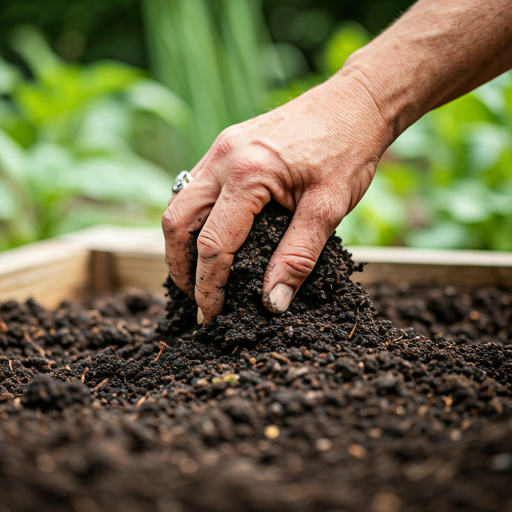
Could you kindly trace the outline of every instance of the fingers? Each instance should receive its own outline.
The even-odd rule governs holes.
[[[171,277],[176,285],[193,299],[194,296],[194,281],[195,269],[191,267],[192,255],[196,249],[196,238],[193,233],[199,231],[205,222],[220,192],[219,184],[207,174],[199,176],[178,193],[174,194],[174,198],[162,216],[162,224],[165,240],[165,254]]]
[[[235,192],[226,184],[208,219],[202,229],[197,241],[198,259],[196,275],[195,298],[198,305],[198,323],[208,323],[221,312],[223,306],[225,292],[224,288],[228,280],[234,255],[244,242],[252,226],[255,214],[259,213],[265,204],[270,201],[270,192],[262,186],[260,190],[253,189],[245,194],[239,191]]]
[[[324,195],[308,191],[301,199],[294,214],[292,221],[270,261],[265,276],[263,288],[263,303],[268,310],[274,313],[282,313],[287,310],[294,296],[304,281],[313,269],[325,244],[341,219],[336,215],[335,209],[330,207],[326,204]]]
[[[210,157],[214,149],[214,146],[212,146],[196,165],[190,171],[190,175],[195,179],[199,174],[203,168]],[[173,192],[168,203],[169,207],[177,197],[177,193]]]
[[[208,151],[198,163],[190,172],[195,179],[179,192],[172,195],[167,208],[162,217],[162,225],[165,237],[166,259],[171,277],[177,286],[193,298],[194,294],[194,282],[195,270],[192,266],[193,256],[196,251],[196,240],[193,234],[201,229],[218,197],[225,182],[233,146],[238,138],[236,125],[223,131]]]

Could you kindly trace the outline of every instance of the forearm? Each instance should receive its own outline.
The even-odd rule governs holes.
[[[468,92],[512,67],[512,0],[494,0],[487,2],[480,0],[420,0],[393,25],[369,44],[354,54],[332,80],[336,81],[350,76],[361,82],[370,93],[387,123],[391,126],[392,138],[396,137],[427,112]]]

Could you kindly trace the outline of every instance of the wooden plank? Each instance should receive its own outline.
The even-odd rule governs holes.
[[[141,288],[148,290],[160,297],[163,297],[165,292],[163,284],[167,277],[168,271],[164,258],[163,251],[154,253],[144,252],[145,253],[127,252],[116,252],[112,253],[114,265],[114,279],[118,289]]]
[[[354,246],[348,248],[353,255],[356,261],[364,261],[370,263],[380,263],[453,266],[496,267],[512,267],[512,253],[495,251],[456,250],[425,249],[401,247],[372,247]]]
[[[160,228],[148,228],[105,226],[99,226],[62,236],[61,239],[72,244],[87,248],[92,251],[92,276],[93,290],[141,288],[148,290],[160,297],[164,297],[164,290],[163,285],[168,273],[164,258],[164,238]]]
[[[133,287],[144,288],[163,297],[162,285],[167,276],[167,268],[164,261],[164,242],[160,228],[137,228],[106,226],[99,226],[47,241],[0,253],[0,301],[11,299],[24,300],[30,296],[51,308],[62,300],[76,298],[86,290],[124,289]],[[477,251],[455,251],[376,247],[350,247],[356,261],[369,262],[363,273],[354,275],[354,279],[365,285],[377,282],[392,282],[426,283],[442,285],[500,285],[512,289],[512,253]]]
[[[86,249],[58,240],[49,240],[32,244],[0,253],[0,301],[13,300],[23,301],[30,297],[47,307],[56,307],[63,299],[72,299],[81,295],[87,287],[89,282],[89,269],[90,251]]]
[[[130,227],[101,225],[60,236],[59,239],[74,245],[87,248],[91,250],[110,252],[120,251],[145,253],[143,252],[164,254],[164,241],[162,230],[158,228]]]
[[[354,247],[350,249],[356,261],[368,263],[363,273],[354,275],[353,279],[364,285],[380,282],[387,282],[395,284],[401,282],[446,285],[466,285],[470,286],[497,285],[512,289],[512,253],[489,251],[455,250],[439,250],[391,247]]]
[[[447,285],[501,285],[512,289],[512,253],[486,251],[421,249],[397,247],[367,247],[355,246],[349,248],[356,261],[369,263],[362,274],[356,273],[353,278],[365,285],[377,282],[402,282]],[[160,229],[134,228],[116,228],[102,226],[74,235],[75,239],[85,240],[91,249],[111,252],[113,259],[112,263],[116,287],[123,288],[135,286],[146,288],[158,294],[162,293],[162,285],[167,275],[167,270],[164,260],[164,249],[163,236]]]

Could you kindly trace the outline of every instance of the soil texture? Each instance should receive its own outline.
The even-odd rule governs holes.
[[[452,286],[440,287],[402,283],[397,286],[386,284],[380,284],[369,287],[368,291],[374,305],[379,311],[379,318],[391,320],[395,326],[407,329],[412,329],[432,339],[442,337],[462,343],[495,343],[508,344],[512,343],[512,294],[508,291],[493,287],[482,287],[475,289],[470,287]]]
[[[23,304],[11,301],[0,304],[0,512],[74,512],[311,511],[328,512],[490,511],[512,512],[512,396],[511,293],[494,289],[436,289],[378,286],[371,289],[379,314],[355,277],[362,267],[353,262],[337,237],[331,237],[317,265],[285,314],[278,316],[266,311],[261,302],[261,288],[267,263],[290,221],[290,214],[273,203],[256,217],[251,234],[234,259],[223,313],[207,327],[195,324],[196,305],[168,280],[169,302],[165,305],[143,291],[95,297],[81,304],[65,303],[51,312],[30,300]]]

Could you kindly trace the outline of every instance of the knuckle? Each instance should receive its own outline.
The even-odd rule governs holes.
[[[213,159],[218,160],[225,158],[234,148],[236,144],[238,131],[235,126],[230,126],[221,132],[215,141],[215,145],[213,155]]]
[[[315,266],[317,259],[317,255],[308,250],[302,250],[284,254],[282,257],[282,262],[288,272],[295,277],[304,277],[309,275]]]
[[[203,228],[197,240],[197,249],[199,258],[204,259],[209,259],[214,258],[220,255],[221,251],[221,247],[218,241],[218,237],[214,232],[207,228]]]
[[[343,197],[343,194],[338,195],[331,190],[328,190],[319,195],[317,204],[311,207],[309,214],[309,219],[310,223],[319,226],[322,232],[326,226],[328,230],[334,229],[338,225],[342,218],[339,197]]]
[[[175,234],[179,226],[179,222],[176,214],[171,208],[167,208],[163,214],[161,218],[161,222],[163,231],[165,235],[171,235]]]
[[[233,143],[231,139],[227,137],[223,137],[217,141],[212,158],[217,161],[224,158],[231,152],[233,147]]]
[[[254,156],[239,158],[231,167],[229,177],[233,180],[244,182],[261,175],[265,171],[267,164],[264,159],[253,155]]]

